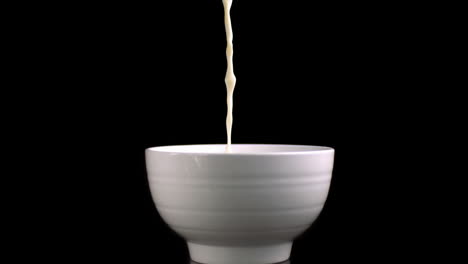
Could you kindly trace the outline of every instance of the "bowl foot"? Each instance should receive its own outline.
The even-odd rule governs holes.
[[[207,264],[237,264],[241,263],[258,264],[265,264],[282,262],[287,260],[290,256],[292,246],[292,242],[288,242],[279,244],[261,246],[259,245],[244,247],[233,247],[227,246],[205,245],[188,242],[188,246],[191,259],[196,262]]]

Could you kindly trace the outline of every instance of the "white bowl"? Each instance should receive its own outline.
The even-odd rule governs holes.
[[[322,210],[328,194],[332,173],[334,158],[334,150],[328,147],[293,145],[234,144],[231,153],[224,153],[225,145],[193,145],[154,147],[146,150],[146,163],[151,192],[158,211],[166,223],[176,232],[186,239],[192,260],[202,263],[224,264],[233,263],[275,263],[289,259],[293,239],[306,230],[314,221]]]

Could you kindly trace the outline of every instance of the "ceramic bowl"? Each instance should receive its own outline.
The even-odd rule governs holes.
[[[322,210],[328,194],[334,161],[334,149],[328,147],[295,145],[233,144],[231,153],[224,153],[225,145],[189,145],[154,147],[146,150],[146,162],[150,189],[157,209],[164,221],[177,233],[187,241],[190,255],[193,260],[200,263],[226,264],[235,263],[276,263],[289,259],[293,240],[310,226]]]

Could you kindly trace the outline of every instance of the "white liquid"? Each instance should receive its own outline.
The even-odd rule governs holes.
[[[225,26],[227,42],[226,56],[227,58],[227,70],[225,78],[225,81],[227,89],[227,116],[226,120],[227,138],[226,152],[231,152],[231,138],[233,118],[232,116],[233,100],[233,93],[236,82],[236,78],[233,71],[233,47],[232,40],[233,38],[231,21],[230,14],[231,5],[233,0],[223,0],[224,9],[225,15]]]

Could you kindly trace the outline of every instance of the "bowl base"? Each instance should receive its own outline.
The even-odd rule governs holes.
[[[266,264],[283,262],[289,259],[293,242],[289,242],[278,244],[261,246],[261,245],[242,247],[219,246],[213,245],[205,245],[188,242],[188,246],[191,259],[196,262],[207,264],[236,264],[240,263],[259,264]]]

